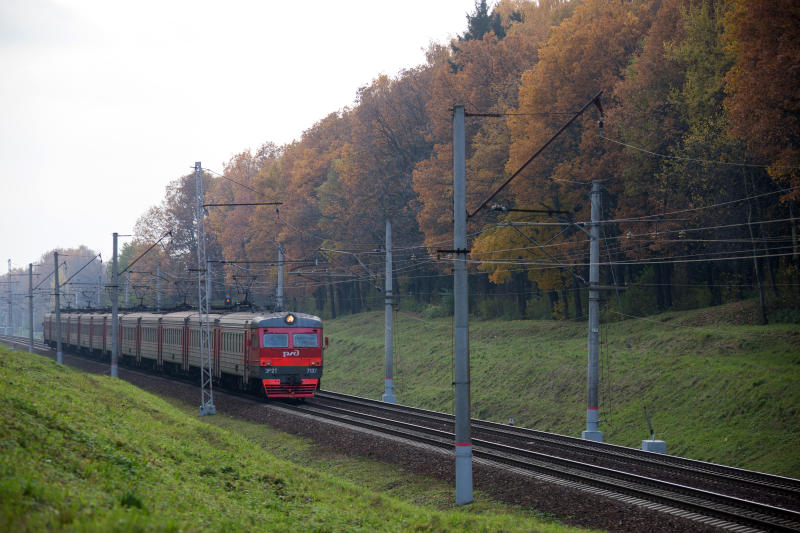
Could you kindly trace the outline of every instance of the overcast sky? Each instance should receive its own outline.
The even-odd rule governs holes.
[[[351,105],[358,89],[382,73],[390,75],[424,63],[424,52],[430,42],[445,42],[466,30],[466,15],[474,10],[475,0],[334,1],[205,0],[0,0],[0,229],[0,269],[4,274],[8,258],[14,268],[25,267],[53,248],[86,245],[110,259],[113,233],[130,234],[137,219],[151,206],[161,204],[167,183],[191,171],[195,161],[219,173],[230,156],[269,141],[282,145],[299,138],[302,132],[330,113]]]

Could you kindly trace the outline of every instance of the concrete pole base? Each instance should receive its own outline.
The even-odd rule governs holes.
[[[396,402],[396,397],[391,393],[387,392],[382,395],[382,400],[383,402],[395,404]]]
[[[587,407],[587,419],[586,430],[582,432],[582,439],[599,442],[603,442],[603,434],[598,429],[599,422],[598,411],[596,407]]]
[[[581,435],[583,440],[589,440],[599,442],[603,442],[603,433],[600,431],[591,431],[587,430],[583,431]]]
[[[396,403],[396,398],[393,392],[393,379],[389,378],[385,378],[385,392],[382,396],[382,401],[388,403],[392,403],[392,404]]]
[[[456,505],[463,505],[473,503],[472,463],[472,444],[461,444],[457,443],[455,449],[456,485]]]
[[[641,442],[642,450],[651,452],[655,453],[666,454],[666,445],[665,441],[659,440],[642,440]]]

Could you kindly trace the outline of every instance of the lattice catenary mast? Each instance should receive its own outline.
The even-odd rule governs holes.
[[[200,416],[216,414],[213,398],[212,376],[213,374],[210,347],[209,307],[210,285],[209,264],[207,259],[205,245],[204,214],[203,202],[204,198],[201,163],[196,161],[195,166],[196,190],[196,210],[198,278],[198,310],[201,322],[200,335],[201,381],[201,397]]]

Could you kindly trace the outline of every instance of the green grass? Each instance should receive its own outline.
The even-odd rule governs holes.
[[[754,325],[755,309],[742,303],[716,308],[662,315],[601,326],[601,428],[606,442],[638,448],[649,433],[643,409],[646,404],[658,439],[666,440],[668,453],[800,478],[800,456],[796,444],[800,438],[800,331],[796,324]],[[471,400],[473,417],[505,422],[512,416],[518,425],[576,436],[585,428],[587,339],[586,324],[566,321],[512,321],[498,320],[470,321]],[[395,325],[396,364],[395,381],[397,401],[406,404],[452,412],[453,378],[452,318],[423,319],[420,315],[399,312]],[[384,391],[384,313],[376,312],[327,320],[325,334],[332,339],[326,354],[323,388],[379,399]]]
[[[562,525],[532,518],[530,510],[496,505],[483,497],[473,506],[456,510],[444,500],[446,492],[452,499],[452,487],[400,472],[393,467],[321,450],[307,441],[221,415],[198,419],[195,406],[172,404],[117,379],[81,373],[46,358],[0,347],[0,489],[0,531],[296,531],[570,531]]]

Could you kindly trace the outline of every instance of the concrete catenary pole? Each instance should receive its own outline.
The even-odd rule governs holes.
[[[161,268],[159,263],[157,269],[156,279],[157,289],[156,311],[160,313],[161,307]]]
[[[393,344],[392,301],[393,297],[392,290],[392,254],[391,223],[387,219],[385,233],[386,260],[385,287],[385,392],[382,397],[383,401],[389,403],[396,403],[396,398],[394,394],[393,373]]]
[[[464,126],[465,114],[464,106],[455,106],[453,119],[454,213],[454,365],[455,391],[455,455],[456,477],[456,505],[463,505],[473,502],[472,461],[472,447],[470,437],[470,389],[468,315],[468,282],[466,266],[466,239],[465,130]]]
[[[118,377],[118,364],[119,344],[118,333],[119,329],[118,308],[118,291],[119,287],[118,280],[118,232],[113,233],[112,277],[112,289],[111,293],[112,315],[112,322],[111,326],[112,334],[111,369],[111,377]]]
[[[282,243],[278,243],[278,278],[276,292],[275,311],[283,311],[283,302],[284,296],[283,291],[284,287],[283,278],[283,270],[285,250]]]
[[[592,183],[591,202],[590,255],[589,290],[589,314],[588,347],[587,398],[586,430],[582,432],[582,439],[602,442],[603,438],[602,432],[598,430],[598,395],[599,327],[599,302],[600,298],[599,281],[599,265],[600,253],[599,232],[600,210],[600,184],[597,180]]]
[[[13,335],[13,325],[12,314],[13,310],[12,303],[12,278],[11,274],[12,266],[11,259],[8,259],[8,281],[7,285],[8,289],[8,317],[7,332],[6,330],[7,335]]]
[[[126,275],[124,293],[124,297],[125,309],[129,308],[129,298],[130,276],[130,271],[125,272]]]
[[[56,340],[57,344],[56,348],[57,354],[57,363],[63,363],[62,342],[62,333],[60,311],[60,292],[59,269],[58,252],[54,252],[54,259],[55,269],[54,273],[55,277],[54,283],[55,287],[55,303],[56,325]]]
[[[67,309],[71,309],[71,303],[70,288],[69,284],[65,282],[64,296],[64,300],[66,304]],[[69,279],[69,263],[65,260],[65,273],[64,275],[66,279]]]
[[[33,353],[34,332],[33,329],[33,263],[29,263],[29,295],[28,293],[29,304],[28,308],[29,314],[29,353]]]

